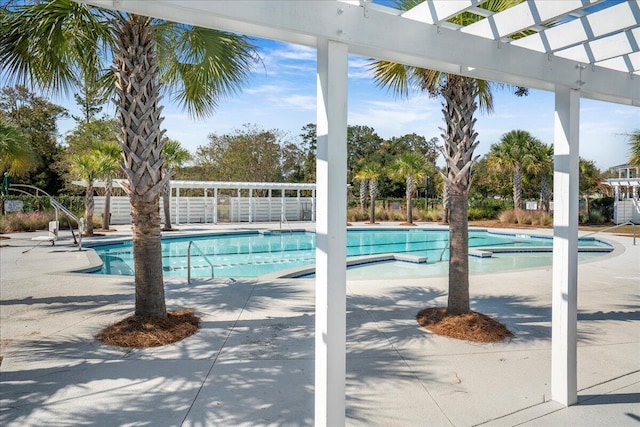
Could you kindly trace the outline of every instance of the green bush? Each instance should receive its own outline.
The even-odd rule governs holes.
[[[590,206],[592,211],[598,211],[601,216],[605,219],[599,222],[603,223],[608,222],[613,220],[614,208],[614,197],[603,197],[596,199],[592,200]]]

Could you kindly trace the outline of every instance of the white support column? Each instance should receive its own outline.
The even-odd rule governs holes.
[[[298,189],[296,195],[297,201],[297,205],[298,219],[301,220],[303,219],[302,209],[300,195],[300,189]]]
[[[348,48],[346,44],[320,39],[318,43],[317,80],[317,204],[318,208],[316,230],[316,292],[315,347],[315,426],[345,426],[346,330],[346,220],[347,148],[346,144],[347,128],[347,66]]]
[[[175,208],[176,212],[175,221],[176,225],[179,225],[180,223],[179,209],[180,205],[179,201],[180,199],[180,187],[176,188]]]
[[[577,275],[579,172],[579,108],[580,94],[577,90],[566,88],[556,88],[555,95],[554,173],[554,223],[553,256],[552,313],[552,356],[551,387],[552,399],[567,406],[577,403]]]
[[[268,192],[268,221],[271,222],[272,220],[272,189],[269,189]]]

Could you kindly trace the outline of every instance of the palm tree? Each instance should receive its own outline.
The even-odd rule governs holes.
[[[361,211],[364,211],[366,203],[367,193],[368,182],[368,178],[364,177],[359,173],[358,173],[353,177],[357,180],[359,180],[359,195],[360,207]]]
[[[120,169],[119,163],[122,158],[122,151],[118,143],[108,142],[100,142],[96,144],[95,150],[101,159],[102,167],[101,171],[104,175],[105,183],[105,195],[104,216],[102,228],[105,230],[110,230],[110,203],[113,186],[113,177]]]
[[[540,186],[541,208],[544,212],[549,213],[550,209],[550,204],[552,193],[551,186],[553,179],[553,146],[540,143],[536,145],[535,154],[535,164],[529,169],[535,174],[540,177]]]
[[[367,163],[356,175],[356,179],[369,183],[370,209],[370,224],[376,224],[375,205],[378,192],[378,180],[382,174],[382,167],[377,163]]]
[[[163,195],[164,225],[164,230],[172,230],[170,207],[171,193],[171,186],[170,181],[174,174],[174,167],[179,167],[192,158],[188,150],[184,149],[178,140],[167,140],[163,148],[163,154],[165,157],[165,161],[164,174],[167,175],[165,183]]]
[[[532,136],[529,132],[522,130],[513,130],[501,136],[500,143],[492,145],[488,156],[488,165],[499,170],[511,172],[513,175],[513,183],[512,181],[513,193],[514,209],[521,209],[522,203],[522,172],[530,172],[536,169],[538,165],[538,146],[542,143]]]
[[[113,165],[109,163],[109,159],[104,156],[97,150],[73,156],[71,160],[71,172],[79,178],[87,183],[85,194],[85,211],[84,215],[86,227],[85,232],[87,236],[93,236],[94,228],[93,218],[95,203],[93,195],[95,181],[105,176],[109,167]]]
[[[450,225],[449,291],[447,313],[452,314],[466,313],[470,310],[469,299],[468,230],[468,194],[471,168],[475,160],[474,151],[479,142],[474,127],[475,122],[474,115],[479,103],[481,109],[489,113],[492,109],[493,101],[490,84],[486,81],[385,61],[377,61],[371,64],[375,82],[380,86],[386,86],[398,95],[407,96],[410,88],[416,88],[433,96],[442,96],[444,101],[443,110],[446,127],[443,134],[444,146],[441,151],[445,159],[447,170],[443,177],[449,193]],[[488,0],[478,6],[493,11],[504,10],[520,2],[519,0]],[[477,14],[463,13],[450,19],[454,24],[467,25],[482,18]],[[398,5],[400,9],[408,10],[421,3],[423,0],[400,0]],[[527,91],[521,88],[515,93],[524,95]]]
[[[406,180],[407,219],[407,223],[413,225],[413,219],[412,212],[413,206],[412,201],[414,192],[416,187],[414,182],[423,180],[426,173],[425,169],[426,165],[425,158],[414,152],[408,151],[403,153],[392,162],[389,166],[389,176],[393,179]]]
[[[33,152],[29,145],[25,143],[25,138],[20,129],[0,119],[0,171],[7,171],[9,174],[19,176],[25,174],[35,167],[38,162],[38,158],[37,154]]]
[[[3,78],[26,82],[58,92],[70,89],[78,82],[77,75],[98,77],[100,70],[108,69],[112,74],[117,115],[122,131],[120,142],[124,158],[121,165],[128,179],[125,189],[130,198],[132,214],[132,231],[135,274],[135,315],[166,318],[160,235],[159,198],[167,176],[163,172],[164,159],[162,149],[166,140],[161,125],[163,120],[160,102],[163,87],[193,117],[203,117],[211,114],[222,97],[232,94],[242,86],[256,56],[255,49],[245,37],[213,30],[198,28],[94,7],[68,0],[41,0],[4,7],[0,13],[0,61],[4,68]]]
[[[629,134],[629,144],[630,152],[629,163],[636,166],[640,167],[640,130],[635,130],[633,133]]]

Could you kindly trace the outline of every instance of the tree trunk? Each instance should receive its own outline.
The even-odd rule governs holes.
[[[469,298],[468,253],[468,193],[470,184],[471,168],[475,159],[473,153],[479,142],[474,128],[475,120],[473,116],[477,107],[476,98],[479,91],[474,80],[466,77],[448,75],[446,84],[441,91],[446,103],[443,111],[447,125],[447,133],[442,136],[445,142],[443,152],[445,159],[447,171],[445,178],[445,185],[448,189],[450,206],[449,244],[450,248],[449,269],[449,291],[447,313],[455,315],[470,311]]]
[[[160,229],[159,202],[158,198],[149,202],[142,200],[137,197],[131,197],[132,227],[133,248],[135,277],[135,313],[139,316],[166,317],[165,295],[164,293]]]
[[[546,174],[541,175],[541,194],[542,204],[541,208],[545,213],[549,213],[550,207],[551,192],[550,191]]]
[[[86,236],[93,236],[94,232],[93,216],[95,204],[93,196],[93,183],[90,182],[87,186],[85,194],[85,213],[86,227],[85,232]]]
[[[108,230],[110,229],[110,204],[113,182],[111,175],[106,178],[105,191],[105,203],[104,210],[103,229]]]
[[[161,153],[165,142],[164,131],[160,127],[162,120],[159,99],[160,86],[158,82],[159,70],[150,18],[134,15],[128,15],[114,21],[117,46],[114,50],[114,63],[113,68],[116,78],[116,106],[123,133],[120,140],[124,158],[122,166],[128,178],[128,182],[123,187],[130,197],[132,221],[133,249],[135,272],[135,315],[166,318],[160,233],[159,206],[159,197],[166,180],[163,171],[164,158]]]
[[[366,202],[366,201],[367,180],[361,178],[360,183],[360,192],[359,196],[360,200],[360,205],[361,211],[363,211],[364,213]]]
[[[450,212],[451,217],[449,234],[450,242],[449,275],[449,289],[447,313],[455,315],[465,313],[470,310],[469,291],[468,243],[468,220],[467,216],[468,204],[468,199],[466,194],[450,194],[451,209]]]
[[[376,179],[373,179],[369,181],[370,200],[370,223],[373,224],[376,222],[375,211],[375,205],[377,194],[378,188],[378,184]]]
[[[443,200],[442,207],[443,205],[442,216],[442,221],[445,225],[449,223],[449,212],[450,202],[449,195],[448,186],[445,181],[445,183],[443,187]]]
[[[170,208],[171,196],[171,187],[170,182],[168,179],[164,186],[163,199],[164,225],[164,229],[170,230],[172,229],[171,216]]]
[[[513,190],[514,210],[518,210],[521,209],[522,202],[521,201],[522,192],[521,177],[521,169],[520,164],[516,162],[514,169],[513,186]]]
[[[407,211],[407,221],[409,224],[413,224],[412,207],[413,182],[413,178],[410,174],[406,179],[406,189]]]

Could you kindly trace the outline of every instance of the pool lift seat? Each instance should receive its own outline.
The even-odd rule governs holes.
[[[48,236],[40,236],[32,238],[32,240],[37,241],[49,241],[53,247],[54,244],[55,246],[55,242],[58,238],[59,232],[59,221],[53,220],[54,221],[49,221],[48,226]]]

